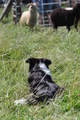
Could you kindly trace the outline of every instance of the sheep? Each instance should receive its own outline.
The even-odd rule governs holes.
[[[32,28],[36,25],[37,21],[37,8],[35,4],[31,3],[30,3],[26,6],[29,6],[29,10],[28,11],[24,11],[21,16],[20,21],[20,25],[26,24],[28,26]]]
[[[56,29],[57,31],[58,26],[66,26],[67,30],[68,28],[68,33],[70,30],[70,26],[75,25],[73,26],[77,29],[75,30],[78,31],[77,27],[80,17],[80,3],[78,3],[72,8],[74,9],[68,10],[60,8],[58,8],[54,10],[50,13],[50,18],[52,23],[53,29]]]

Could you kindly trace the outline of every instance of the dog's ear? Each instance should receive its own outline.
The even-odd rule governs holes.
[[[35,58],[28,58],[26,61],[26,63],[32,64],[31,63],[35,64],[36,63],[34,62],[38,60]]]
[[[33,59],[29,58],[25,61],[25,62],[30,64],[31,60]]]
[[[37,61],[37,59],[35,58],[28,58],[26,61],[26,63],[29,63],[29,71],[34,67]]]
[[[51,63],[51,60],[49,59],[44,58],[43,60],[42,58],[42,62],[46,64],[45,65],[48,67]]]

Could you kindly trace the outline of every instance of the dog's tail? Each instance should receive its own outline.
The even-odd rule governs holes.
[[[33,95],[28,98],[24,98],[17,100],[14,101],[14,104],[16,105],[20,104],[25,105],[29,104],[27,105],[35,105],[39,102],[35,99],[34,95]]]
[[[31,105],[35,105],[39,102],[41,102],[39,100],[42,96],[44,98],[44,96],[46,96],[45,94],[44,94],[41,96],[36,96],[32,94],[27,98],[23,98],[19,100],[15,100],[14,103],[16,105],[20,104],[24,105],[28,105],[26,104]],[[47,105],[50,101],[54,101],[56,96],[56,95],[60,95],[62,92],[63,94],[64,88],[62,87],[63,88],[59,87],[55,94],[54,94],[52,98],[51,99],[48,95],[47,97],[49,97],[49,99],[47,98],[46,100],[46,97],[45,98],[43,102],[45,102]]]

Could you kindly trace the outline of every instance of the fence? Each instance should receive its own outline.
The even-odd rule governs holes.
[[[22,12],[21,10],[22,0],[14,0],[13,3],[13,8],[12,6],[13,12],[13,19],[15,25],[19,20],[21,16]]]

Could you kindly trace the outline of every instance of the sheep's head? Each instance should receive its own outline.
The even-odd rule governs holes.
[[[36,11],[37,10],[37,6],[35,4],[31,3],[30,2],[27,6],[29,7],[29,11]]]
[[[76,3],[78,4],[74,4],[76,5],[72,8],[75,10],[78,9],[76,10],[80,10],[80,3]]]
[[[80,3],[78,3],[75,5],[79,10],[80,8]]]
[[[76,3],[78,4],[75,4],[74,8],[73,6],[73,10],[76,16],[77,14],[80,18],[80,3]]]

